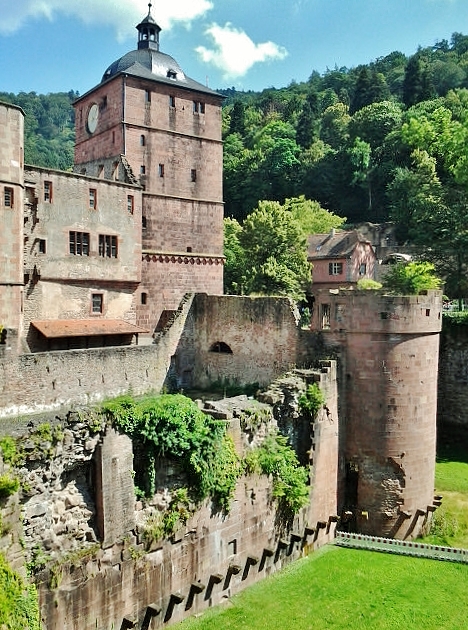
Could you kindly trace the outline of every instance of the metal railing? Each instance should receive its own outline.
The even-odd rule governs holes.
[[[431,545],[418,542],[392,539],[365,535],[340,531],[336,531],[336,535],[334,543],[339,546],[370,550],[403,555],[416,557],[420,557],[468,564],[468,550],[443,546]]]

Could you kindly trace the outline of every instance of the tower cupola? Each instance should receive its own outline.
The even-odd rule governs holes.
[[[138,35],[138,49],[151,49],[159,51],[159,34],[161,29],[152,16],[151,11],[152,3],[148,4],[149,9],[148,14],[141,23],[137,25]]]

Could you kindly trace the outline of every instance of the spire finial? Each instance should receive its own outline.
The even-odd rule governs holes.
[[[151,12],[152,4],[150,1],[148,4],[149,10],[149,15]]]

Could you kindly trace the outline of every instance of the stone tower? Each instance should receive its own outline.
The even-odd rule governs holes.
[[[142,279],[137,307],[137,324],[153,331],[162,311],[176,309],[185,292],[204,292],[221,295],[223,288],[223,228],[221,110],[223,97],[207,87],[187,77],[177,62],[159,49],[160,28],[152,17],[150,3],[148,14],[137,27],[138,35],[137,49],[128,53],[110,65],[104,73],[101,83],[76,101],[76,129],[75,170],[87,175],[138,182],[144,188],[142,206]]]
[[[340,504],[343,510],[343,525],[360,533],[400,538],[414,537],[419,534],[433,509],[436,436],[437,383],[439,339],[441,324],[441,293],[436,291],[417,296],[390,296],[372,291],[348,291],[318,291],[315,313],[315,327],[321,331],[326,346],[339,346],[341,358],[340,383],[341,451],[342,455],[341,468]]]
[[[24,180],[23,147],[24,114],[20,107],[0,102],[0,216],[2,228],[0,236],[0,326],[1,330],[12,329],[19,331],[22,325],[23,269],[24,247],[28,245],[23,242],[23,200]],[[5,332],[0,331],[0,342],[4,339]]]

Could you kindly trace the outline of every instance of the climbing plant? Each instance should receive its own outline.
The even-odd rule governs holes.
[[[287,512],[294,513],[307,504],[309,497],[308,470],[299,464],[296,454],[289,444],[287,438],[277,433],[271,433],[260,446],[252,450],[250,454],[245,458],[245,468],[247,473],[262,473],[273,477],[273,496],[279,501],[279,507]]]
[[[148,496],[155,493],[155,456],[165,456],[177,459],[187,476],[192,496],[198,501],[210,496],[222,508],[227,509],[241,471],[241,466],[232,441],[226,434],[226,423],[215,419],[203,413],[193,401],[180,394],[172,395],[165,394],[137,401],[128,396],[119,398],[104,405],[104,410],[118,428],[143,445],[143,454],[147,458],[146,465],[147,473],[143,489]]]

